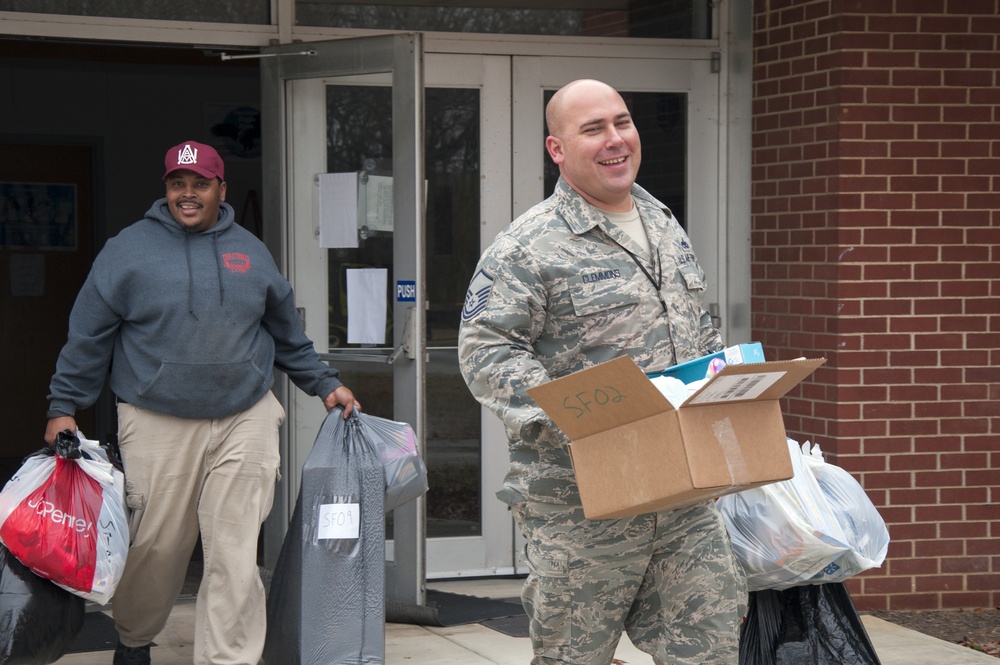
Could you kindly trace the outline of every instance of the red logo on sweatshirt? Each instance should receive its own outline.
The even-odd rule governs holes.
[[[235,273],[244,273],[249,271],[251,266],[249,257],[245,254],[233,252],[235,253],[227,253],[223,255],[224,265],[231,271]]]

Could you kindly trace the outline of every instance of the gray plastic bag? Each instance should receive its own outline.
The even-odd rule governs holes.
[[[384,661],[385,520],[383,506],[385,486],[383,463],[371,443],[360,432],[360,421],[356,415],[345,421],[339,408],[328,413],[303,468],[299,498],[272,577],[267,606],[267,632],[263,657],[268,665],[383,665]]]

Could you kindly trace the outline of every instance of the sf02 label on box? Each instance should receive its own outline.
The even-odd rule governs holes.
[[[580,418],[602,407],[617,404],[626,399],[625,393],[620,389],[610,384],[581,391],[563,398],[563,408],[572,413],[575,418]]]

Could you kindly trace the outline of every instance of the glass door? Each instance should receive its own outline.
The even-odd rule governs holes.
[[[577,78],[599,78],[620,89],[637,121],[645,149],[639,183],[668,205],[684,224],[693,215],[690,233],[704,243],[706,273],[715,274],[719,264],[714,251],[719,225],[716,199],[718,182],[709,175],[716,166],[717,124],[709,108],[718,102],[717,79],[709,74],[710,61],[681,60],[664,67],[662,60],[634,58],[579,58],[483,56],[428,53],[425,57],[426,169],[428,198],[426,258],[428,291],[427,458],[433,481],[427,496],[427,578],[526,573],[520,558],[521,544],[507,507],[495,498],[508,466],[507,443],[498,419],[472,400],[457,370],[456,350],[459,313],[480,253],[513,218],[551,193],[559,173],[544,151],[544,104],[559,87]]]
[[[323,357],[341,372],[342,381],[353,390],[367,413],[409,423],[423,442],[426,428],[423,395],[427,365],[425,319],[426,285],[424,281],[425,185],[423,159],[421,36],[408,34],[284,46],[266,50],[262,64],[263,116],[272,122],[264,127],[265,180],[275,188],[264,204],[271,224],[268,240],[293,285],[306,330]],[[422,498],[398,508],[386,522],[393,541],[386,564],[386,596],[405,602],[422,604],[424,573],[424,514]],[[325,414],[320,401],[293,389],[287,394],[287,450],[283,450],[283,485],[267,540],[273,549],[297,497],[301,469]]]
[[[720,249],[725,247],[725,227],[720,218],[719,203],[722,184],[719,178],[719,79],[711,73],[710,58],[700,57],[672,59],[628,58],[609,51],[594,57],[550,57],[516,56],[511,59],[512,157],[511,184],[512,213],[514,218],[552,193],[559,171],[544,149],[545,126],[544,107],[556,90],[575,79],[592,78],[606,82],[620,92],[632,114],[643,144],[643,160],[637,182],[670,208],[691,237],[709,281],[706,303],[719,302],[725,292],[724,277],[725,266]],[[515,532],[515,573],[528,572],[520,555],[523,541]],[[483,228],[483,249],[490,243],[496,231]],[[498,421],[490,414],[486,414],[483,421]]]
[[[467,289],[480,255],[483,235],[490,237],[510,222],[510,58],[499,56],[426,54],[425,59],[425,172],[427,176],[427,222],[425,250],[427,293],[427,324],[426,449],[430,488],[426,496],[427,578],[510,574],[514,572],[514,527],[508,509],[493,497],[507,467],[506,443],[499,422],[481,409],[468,390],[460,374],[457,359],[458,324]]]
[[[307,49],[283,49],[283,60],[269,67],[285,75],[264,85],[281,89],[285,196],[282,209],[287,224],[287,265],[310,337],[371,415],[410,422],[421,440],[430,489],[424,498],[394,511],[387,519],[387,588],[394,599],[420,601],[422,579],[514,573],[513,522],[505,506],[493,498],[507,465],[506,444],[498,421],[484,418],[458,371],[457,339],[460,310],[486,234],[490,237],[510,221],[510,61],[509,57],[429,55],[417,70],[422,76],[421,113],[400,122],[396,99],[400,65],[391,70],[364,50],[386,48],[378,38],[309,44]],[[294,506],[300,469],[324,414],[316,400],[291,390],[285,501]],[[422,179],[408,198],[422,207],[388,219],[377,214],[387,196],[399,211],[399,154]],[[380,279],[375,294],[360,295],[351,286],[359,277]],[[359,316],[383,314],[374,330],[358,336]],[[341,218],[345,201],[357,222],[329,224],[329,214]],[[419,59],[417,50],[396,49],[406,58]]]

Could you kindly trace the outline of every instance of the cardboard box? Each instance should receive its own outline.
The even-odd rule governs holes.
[[[793,475],[779,399],[821,365],[826,359],[806,359],[726,366],[676,411],[628,356],[622,357],[527,390],[529,394],[572,441],[570,452],[586,517],[593,519],[620,517],[687,505],[721,495],[786,479]]]

